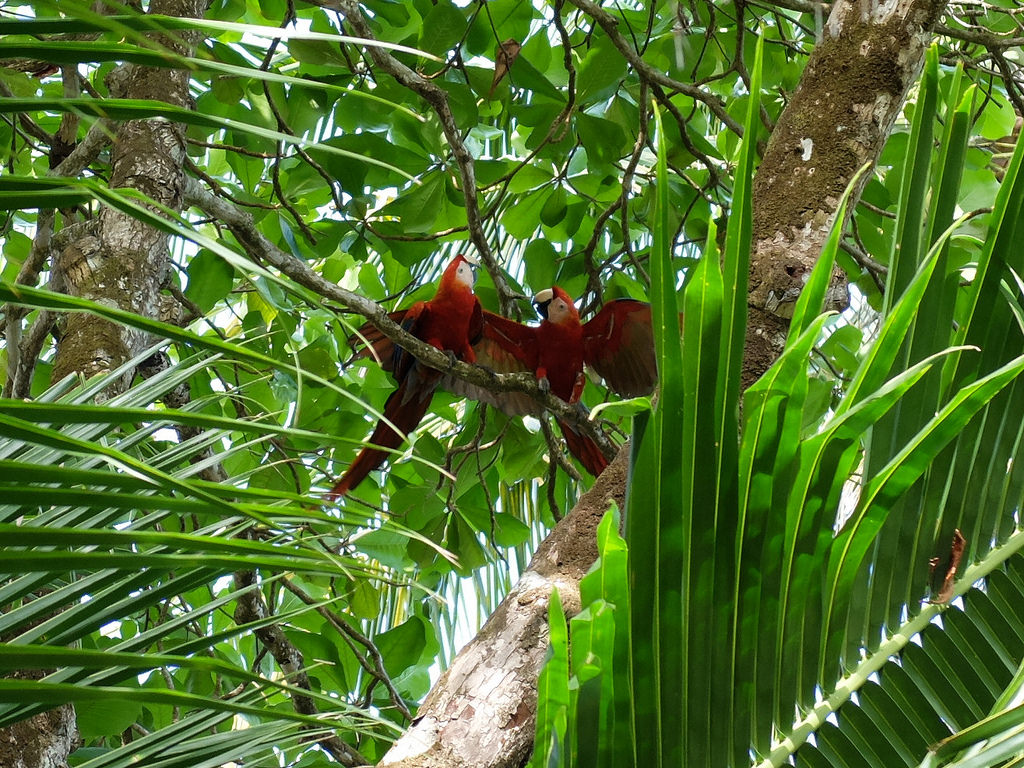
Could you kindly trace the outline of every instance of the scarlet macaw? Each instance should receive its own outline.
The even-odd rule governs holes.
[[[650,304],[630,299],[610,300],[588,323],[582,324],[573,301],[562,288],[555,286],[536,294],[534,303],[543,320],[538,327],[527,326],[485,311],[483,315],[483,336],[475,346],[477,361],[499,372],[534,371],[540,384],[570,404],[579,402],[585,383],[584,364],[590,365],[620,396],[631,397],[648,394],[653,391],[657,378]],[[595,442],[577,431],[571,423],[558,420],[570,451],[592,475],[598,476],[609,463]],[[496,406],[510,414],[538,413],[540,409],[532,399],[513,393],[491,393],[455,383],[454,388]]]
[[[396,431],[383,419],[379,421],[369,441],[329,493],[329,499],[344,496],[357,486],[370,472],[382,464],[391,449],[398,447],[403,441],[403,433],[407,434],[416,428],[425,414],[443,374],[425,365],[393,342],[368,322],[360,332],[368,345],[356,355],[362,357],[374,355],[385,369],[393,374],[398,386],[385,403],[383,414],[400,432]],[[409,308],[391,313],[389,317],[415,336],[465,362],[474,363],[476,358],[472,344],[482,333],[481,305],[473,292],[475,277],[474,263],[460,253],[445,269],[434,297],[428,301],[418,302]]]

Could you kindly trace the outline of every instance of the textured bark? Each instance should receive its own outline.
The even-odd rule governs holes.
[[[629,451],[627,445],[541,545],[524,575],[475,637],[457,657],[426,698],[410,728],[379,763],[379,768],[467,768],[481,766],[520,766],[530,754],[533,744],[538,674],[545,657],[548,639],[547,612],[552,589],[557,589],[567,615],[580,611],[579,582],[596,559],[596,527],[613,500],[622,508]]]
[[[61,253],[58,263],[67,293],[151,317],[159,315],[159,295],[169,268],[168,236],[124,213],[103,207],[92,231]],[[160,119],[123,122],[117,131],[112,153],[111,188],[135,188],[169,208],[181,210],[185,148],[182,126]],[[54,365],[54,381],[72,373],[90,376],[112,370],[140,352],[149,340],[144,333],[80,312],[65,319]],[[186,71],[126,65],[107,79],[112,95],[136,99],[153,99],[184,107],[192,106],[188,88],[190,76]],[[149,13],[179,16],[202,17],[209,0],[152,0]],[[195,42],[194,35],[182,33],[174,38],[161,37],[160,43],[179,53],[191,55]],[[127,387],[133,375],[128,373],[113,387],[116,392]]]
[[[0,730],[0,765],[4,768],[64,768],[68,754],[77,744],[78,736],[74,711],[70,705],[56,708]],[[15,679],[39,679],[44,675],[41,671],[16,672],[11,677]]]
[[[945,0],[890,0],[885,3],[837,1],[824,27],[822,40],[812,53],[798,87],[772,135],[753,185],[754,238],[750,277],[748,327],[744,367],[744,387],[756,380],[780,354],[786,336],[793,305],[827,238],[842,193],[862,165],[876,162],[909,90],[921,71],[932,28],[946,4]],[[848,302],[845,276],[835,273],[825,308],[840,309]],[[858,199],[861,189],[856,189],[852,203]]]

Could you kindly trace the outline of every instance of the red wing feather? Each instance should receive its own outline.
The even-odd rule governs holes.
[[[348,343],[354,350],[353,359],[368,358],[374,359],[383,370],[394,373],[396,365],[404,355],[390,338],[381,332],[372,322],[368,321],[361,326],[356,333],[349,337]],[[387,315],[390,319],[411,333],[415,333],[415,328],[426,305],[426,302],[417,302],[411,308],[394,311]]]
[[[328,498],[335,499],[346,495],[362,481],[372,471],[380,466],[392,453],[389,449],[395,449],[403,443],[406,435],[416,428],[428,409],[433,396],[434,386],[401,386],[393,391],[386,402],[383,413],[390,422],[402,432],[398,432],[384,420],[380,420],[366,445],[328,494]]]
[[[353,334],[348,339],[349,346],[354,350],[353,359],[371,358],[386,370],[392,370],[394,347],[394,342],[380,331],[372,322],[367,321]],[[402,309],[388,314],[389,318],[398,324],[403,323],[407,310]]]
[[[630,299],[618,299],[607,303],[594,317],[583,326],[584,359],[620,396],[631,397],[650,394],[657,382],[657,374],[650,304]]]
[[[508,319],[487,311],[482,311],[480,338],[473,346],[477,363],[497,373],[510,373],[535,370],[537,355],[537,329]],[[509,415],[539,414],[542,409],[534,400],[525,394],[512,392],[493,392],[447,375],[443,385],[454,393],[484,402],[497,408]]]

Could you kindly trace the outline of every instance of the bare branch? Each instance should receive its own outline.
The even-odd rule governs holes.
[[[39,338],[40,332],[45,326],[47,333],[52,319],[44,325],[38,320],[29,335],[23,340],[21,336],[22,320],[28,312],[27,308],[8,304],[2,309],[6,322],[7,378],[3,391],[4,397],[24,397],[36,362],[35,357],[46,335],[45,331]],[[35,285],[41,272],[51,253],[51,244],[56,214],[53,210],[40,210],[37,220],[35,236],[28,256],[19,271],[14,283],[21,285]],[[32,355],[27,360],[25,355]]]
[[[271,654],[292,685],[305,690],[312,690],[308,676],[305,671],[303,655],[291,642],[277,623],[254,628],[254,633],[263,645]],[[257,586],[256,573],[251,570],[234,574],[236,589],[245,591],[239,595],[234,616],[236,623],[243,624],[259,622],[271,614]],[[319,744],[344,766],[364,765],[368,761],[356,750],[335,735],[318,740]],[[313,698],[296,694],[292,696],[293,707],[301,714],[316,715],[319,711]]]
[[[590,0],[568,0],[575,6],[593,18],[602,28],[625,58],[642,79],[653,85],[659,85],[672,91],[681,93],[705,104],[712,113],[726,126],[738,136],[743,136],[743,127],[728,114],[724,102],[716,96],[705,92],[694,85],[676,80],[659,71],[646,62],[638,52],[623,36],[618,30],[619,20]]]
[[[515,293],[508,284],[503,271],[491,249],[484,232],[478,199],[473,157],[466,147],[449,105],[447,92],[408,67],[382,48],[368,45],[368,51],[376,66],[393,77],[402,85],[416,93],[430,105],[438,117],[447,141],[450,146],[460,174],[470,237],[495,285],[503,313],[514,304]],[[314,0],[315,4],[340,10],[355,34],[368,40],[375,39],[368,24],[355,0],[333,0],[329,2]]]
[[[361,667],[371,676],[385,685],[396,708],[409,722],[413,716],[386,671],[381,653],[373,642],[354,628],[340,616],[321,605],[317,605],[316,611],[322,616],[338,631],[349,646]],[[314,605],[318,602],[288,579],[281,581],[283,587],[294,594],[307,605]],[[371,665],[356,648],[356,644],[363,646],[372,660]]]
[[[96,159],[102,149],[113,141],[115,122],[105,118],[96,121],[90,127],[85,136],[75,147],[67,157],[54,168],[49,171],[48,175],[69,177],[77,175]]]

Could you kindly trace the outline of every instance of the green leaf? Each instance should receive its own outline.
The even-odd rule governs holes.
[[[419,617],[413,617],[388,631],[377,635],[376,643],[389,674],[394,677],[418,662],[426,646],[425,626]]]
[[[616,51],[610,38],[600,32],[595,34],[594,41],[578,69],[577,82],[577,101],[581,106],[598,102],[610,96],[621,79],[626,76],[627,68],[625,61]]]
[[[442,0],[434,5],[424,18],[418,47],[435,54],[440,55],[451,49],[461,38],[464,33],[466,25],[466,20],[462,12],[448,0]]]
[[[202,249],[190,262],[187,271],[189,281],[184,293],[191,300],[203,311],[208,311],[219,301],[224,300],[233,286],[234,270],[230,264],[212,252]]]

